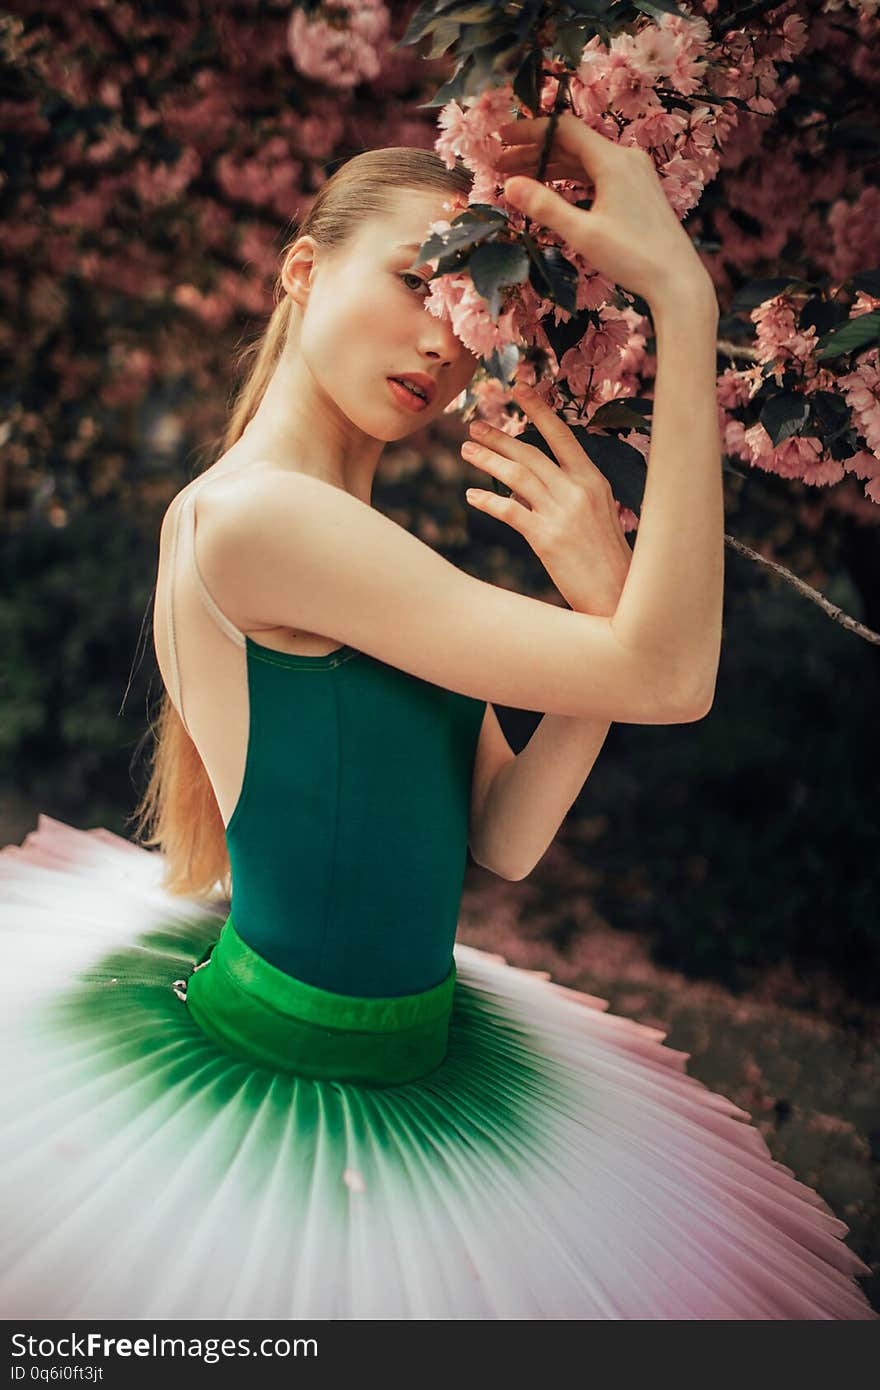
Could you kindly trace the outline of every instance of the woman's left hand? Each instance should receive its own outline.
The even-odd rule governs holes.
[[[507,497],[486,489],[467,490],[470,503],[509,525],[524,536],[564,598],[574,610],[608,617],[615,611],[633,555],[623,533],[610,484],[578,443],[573,431],[536,392],[521,387],[513,397],[543,436],[558,461],[558,467],[541,449],[525,443],[499,429],[476,421],[471,424],[472,440],[462,445],[462,455],[471,463],[493,475],[516,495]]]

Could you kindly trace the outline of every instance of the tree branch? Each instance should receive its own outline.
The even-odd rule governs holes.
[[[845,613],[839,606],[834,604],[818,591],[777,562],[769,559],[729,534],[725,533],[725,544],[738,553],[768,568],[790,584],[801,594],[818,605],[828,616],[848,630],[870,642],[880,645],[880,634],[864,625]]]

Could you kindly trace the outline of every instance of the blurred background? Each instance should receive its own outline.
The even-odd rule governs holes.
[[[0,844],[19,843],[43,812],[83,828],[101,824],[123,835],[146,778],[147,718],[162,689],[150,635],[159,528],[170,497],[215,456],[235,383],[237,354],[264,326],[278,254],[291,220],[343,158],[374,145],[434,145],[437,110],[423,109],[450,71],[449,60],[393,48],[415,6],[387,5],[388,32],[365,25],[359,68],[337,74],[337,86],[297,69],[290,46],[292,4],[63,6],[19,4],[0,21],[6,82],[3,113],[3,417],[0,462]],[[880,865],[877,809],[880,648],[851,634],[767,571],[728,549],[723,651],[714,707],[701,722],[675,727],[615,726],[559,837],[527,881],[510,885],[469,864],[460,937],[609,1000],[612,1009],[669,1030],[668,1043],[690,1052],[689,1070],[751,1112],[776,1156],[822,1193],[852,1229],[852,1246],[877,1269],[880,1253],[878,1046],[880,1035]],[[880,628],[880,510],[842,483],[833,492],[762,474],[726,478],[727,531],[779,560],[859,621]],[[463,421],[453,414],[383,454],[373,504],[472,574],[559,603],[533,554],[507,527],[465,506],[464,487],[475,479],[458,454]],[[541,715],[497,708],[514,750],[524,746]],[[711,191],[716,204],[729,196],[723,172]]]

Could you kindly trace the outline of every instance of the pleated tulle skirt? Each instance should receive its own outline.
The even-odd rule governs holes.
[[[6,1318],[665,1319],[877,1319],[857,1281],[871,1271],[844,1242],[849,1230],[818,1195],[773,1158],[748,1114],[686,1073],[687,1055],[663,1045],[664,1033],[605,1012],[607,1004],[459,943],[445,1055],[428,1075],[389,1086],[305,1076],[233,1055],[204,1032],[173,986],[211,953],[228,912],[172,897],[160,888],[161,858],[102,829],[82,832],[42,815],[33,834],[0,852],[2,1135],[0,1142],[0,1315]]]

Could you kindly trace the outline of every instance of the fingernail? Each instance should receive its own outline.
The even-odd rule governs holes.
[[[504,181],[504,196],[516,205],[527,204],[529,198],[530,188],[528,184],[518,176]]]

